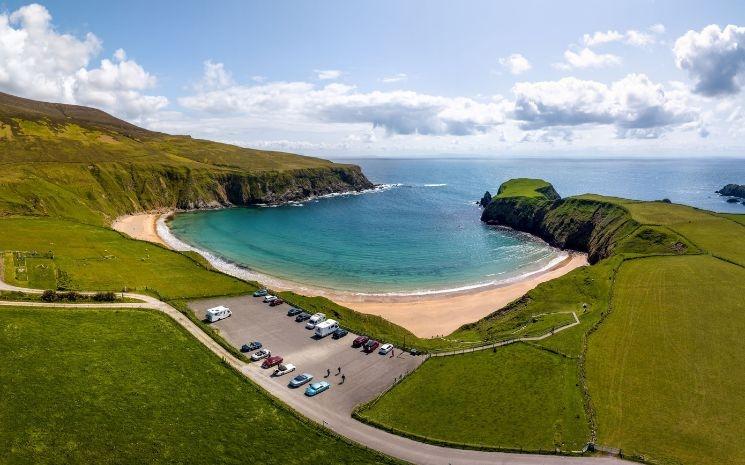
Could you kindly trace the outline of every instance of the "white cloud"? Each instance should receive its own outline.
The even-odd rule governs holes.
[[[588,48],[584,48],[578,52],[567,50],[564,53],[565,62],[556,64],[554,66],[560,69],[583,68],[599,68],[620,65],[621,58],[612,54],[599,54]]]
[[[517,83],[514,87],[515,101],[514,118],[521,122],[521,128],[527,130],[588,125],[613,125],[618,136],[624,138],[644,138],[657,137],[675,126],[697,120],[699,111],[691,108],[677,87],[667,94],[662,86],[650,81],[645,75],[631,74],[609,86],[602,83],[570,77],[555,81]]]
[[[523,73],[531,69],[531,65],[529,61],[522,55],[517,53],[513,53],[507,57],[499,59],[499,63],[508,70],[511,74],[518,75]]]
[[[90,32],[81,39],[71,35],[58,33],[51,24],[52,17],[46,8],[35,3],[20,8],[10,14],[0,14],[0,90],[32,98],[98,106],[122,115],[133,117],[156,111],[167,104],[165,97],[144,95],[142,91],[155,85],[155,78],[133,60],[127,60],[125,50],[119,49],[114,53],[113,60],[103,59],[98,68],[89,68],[89,62],[101,51],[101,41]]]
[[[590,47],[600,45],[607,43],[620,41],[624,39],[624,35],[614,30],[609,30],[605,32],[598,31],[591,35],[589,34],[583,34],[583,42],[586,46]]]
[[[686,71],[695,83],[694,92],[710,97],[737,94],[741,89],[745,80],[745,27],[729,25],[722,29],[716,23],[705,27],[699,32],[691,30],[676,40],[673,50],[677,67]]]
[[[341,76],[342,72],[339,70],[314,70],[319,80],[333,80],[337,79]]]
[[[226,88],[200,92],[179,99],[180,104],[186,108],[219,115],[240,114],[253,117],[269,117],[302,122],[341,124],[362,124],[384,129],[388,135],[420,134],[425,135],[467,135],[487,132],[504,122],[506,103],[499,97],[483,102],[463,97],[442,97],[409,91],[371,92],[358,92],[355,87],[336,83],[321,87],[305,82],[271,82],[260,85],[234,85]]]
[[[650,26],[649,30],[655,34],[664,34],[666,30],[666,28],[663,24],[659,23],[653,24],[655,25]]]
[[[631,29],[623,33],[616,30],[598,31],[592,34],[584,34],[582,40],[586,47],[594,47],[613,42],[623,42],[627,44],[642,47],[650,45],[656,42],[656,36],[665,32],[665,26],[658,23],[649,28],[650,33],[640,31]]]
[[[403,73],[398,73],[396,74],[391,76],[387,76],[380,79],[382,83],[394,83],[403,81],[408,79],[408,78],[407,74]]]
[[[235,83],[230,72],[226,70],[223,63],[216,63],[209,60],[203,62],[203,75],[201,80],[197,84],[197,89],[218,89],[227,87],[232,85]]]
[[[653,44],[656,40],[652,34],[635,30],[629,30],[626,34],[626,43],[636,46],[640,47],[644,47]]]

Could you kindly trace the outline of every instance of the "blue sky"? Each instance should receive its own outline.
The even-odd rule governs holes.
[[[48,1],[38,4],[4,2],[4,22],[0,19],[0,57],[0,90],[36,98],[96,106],[151,128],[253,146],[338,157],[535,154],[743,155],[745,60],[745,6],[742,2],[638,1],[614,2],[373,1],[367,2],[143,2]]]

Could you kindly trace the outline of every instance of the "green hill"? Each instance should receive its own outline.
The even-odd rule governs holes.
[[[745,428],[741,387],[745,381],[745,340],[740,336],[745,326],[745,257],[743,216],[718,214],[668,202],[645,202],[594,195],[559,198],[550,194],[545,181],[520,179],[506,183],[483,211],[482,220],[534,233],[557,245],[587,251],[595,263],[543,284],[503,309],[448,336],[448,340],[495,341],[510,338],[517,330],[552,315],[575,311],[581,324],[537,342],[515,344],[495,350],[431,359],[380,399],[356,413],[365,421],[426,441],[481,448],[572,451],[589,442],[622,449],[623,454],[652,464],[720,464],[745,463],[745,447],[739,437]]]
[[[372,186],[357,166],[333,163],[327,160],[288,153],[256,150],[182,136],[174,136],[143,129],[92,108],[34,101],[0,93],[0,215],[20,214],[64,217],[94,224],[107,224],[119,214],[159,208],[189,208],[228,205],[272,204],[335,192],[366,189]]]

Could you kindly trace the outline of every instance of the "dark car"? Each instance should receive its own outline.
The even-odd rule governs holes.
[[[282,356],[278,356],[274,355],[276,356],[271,356],[265,359],[261,366],[261,367],[265,369],[281,364],[283,360]]]
[[[347,335],[348,331],[342,328],[337,328],[332,334],[332,338],[335,339],[339,339]]]
[[[284,302],[282,299],[278,298],[269,302],[269,306],[273,307],[276,306],[283,304]]]
[[[290,316],[296,316],[303,312],[303,311],[297,308],[293,307],[292,307],[288,310],[287,315]]]
[[[242,345],[241,350],[243,352],[249,352],[257,350],[261,348],[262,348],[262,343],[261,343],[257,341],[254,341],[247,344]]]
[[[369,341],[369,337],[365,336],[359,336],[352,342],[352,347],[357,348],[361,347]]]
[[[311,316],[311,315],[305,312],[301,312],[303,313],[298,314],[295,319],[296,322],[302,322],[309,319]]]
[[[378,341],[370,339],[365,343],[363,348],[364,352],[369,353],[370,353],[374,351],[378,348],[380,344]]]

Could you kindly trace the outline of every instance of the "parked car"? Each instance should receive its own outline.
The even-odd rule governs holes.
[[[346,336],[349,332],[343,328],[337,328],[332,335],[333,340],[334,339],[339,339]]]
[[[293,307],[292,307],[288,310],[287,315],[290,316],[290,317],[299,315],[300,314],[304,312],[300,309]]]
[[[313,375],[308,373],[304,373],[294,377],[289,383],[289,386],[295,388],[299,387],[313,379]]]
[[[380,345],[378,341],[370,339],[365,344],[363,348],[364,352],[369,353],[370,353],[376,350],[379,346]]]
[[[257,341],[254,341],[247,344],[242,345],[241,350],[243,352],[249,352],[257,350],[262,348],[262,343]]]
[[[302,322],[309,319],[311,316],[311,315],[305,312],[301,312],[303,313],[298,314],[295,319],[296,322]]]
[[[273,295],[266,295],[263,300],[264,303],[269,303],[277,299],[277,297]]]
[[[384,355],[388,354],[393,348],[393,345],[388,343],[387,343],[380,346],[379,353],[379,354]]]
[[[277,306],[283,304],[284,302],[281,298],[277,298],[268,303],[272,307]]]
[[[256,291],[253,294],[254,297],[263,297],[268,295],[268,290],[266,289],[260,289]]]
[[[258,351],[251,355],[251,359],[252,361],[256,361],[269,357],[271,354],[270,350],[269,350],[265,348]]]
[[[330,384],[325,381],[320,381],[312,384],[306,388],[305,395],[310,396],[314,396],[330,388]]]
[[[265,359],[263,363],[262,364],[262,368],[266,369],[280,364],[283,360],[282,356],[278,356],[274,355],[276,356],[271,356]]]
[[[369,340],[369,337],[365,336],[357,336],[359,337],[355,338],[352,344],[352,347],[357,348],[361,347],[366,344]]]
[[[325,314],[319,312],[312,315],[306,324],[306,329],[314,329],[316,325],[327,320]]]
[[[295,371],[296,367],[292,364],[279,364],[277,368],[273,374],[276,377],[284,375],[293,371]]]

